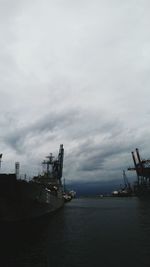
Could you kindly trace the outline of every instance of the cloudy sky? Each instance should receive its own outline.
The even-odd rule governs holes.
[[[2,171],[13,171],[15,161],[19,161],[21,165],[21,172],[30,175],[40,172],[42,159],[51,152],[57,155],[60,144],[64,144],[65,151],[64,176],[69,180],[104,180],[120,178],[122,171],[132,164],[131,151],[138,147],[143,157],[150,157],[150,18],[149,14],[150,4],[149,0],[128,0],[124,1],[114,0],[25,0],[0,0],[0,115],[0,151],[3,155]]]

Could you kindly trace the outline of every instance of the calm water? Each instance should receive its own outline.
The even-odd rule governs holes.
[[[7,226],[0,225],[0,239],[1,245],[0,250],[1,258],[0,266],[15,267],[35,267],[90,267],[133,266],[139,267],[150,266],[150,201],[139,200],[136,198],[104,198],[102,199],[76,199],[71,202],[66,204],[65,208],[61,210],[52,217],[45,221],[38,224]]]

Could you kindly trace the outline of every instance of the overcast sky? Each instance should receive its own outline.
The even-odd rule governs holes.
[[[150,6],[149,0],[66,0],[0,0],[0,109],[0,151],[3,155],[2,171],[13,171],[15,161],[19,161],[21,166],[21,172],[31,175],[40,171],[43,158],[51,152],[57,155],[60,144],[64,144],[65,153],[64,174],[67,180],[104,180],[120,178],[122,171],[132,164],[131,151],[138,147],[143,157],[150,157],[150,18],[149,14]]]

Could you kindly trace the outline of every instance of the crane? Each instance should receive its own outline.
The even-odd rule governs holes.
[[[130,183],[129,183],[124,169],[123,172],[123,176],[125,188],[128,189],[130,188]]]

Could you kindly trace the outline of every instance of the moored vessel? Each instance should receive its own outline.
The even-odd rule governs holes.
[[[29,181],[18,179],[17,173],[10,174],[2,173],[0,175],[0,221],[6,221],[10,222],[35,219],[46,215],[54,212],[64,206],[63,189],[61,180],[62,176],[63,166],[64,150],[63,145],[60,145],[59,153],[57,158],[55,159],[51,153],[42,163],[45,167],[43,173],[39,175],[34,177]]]

